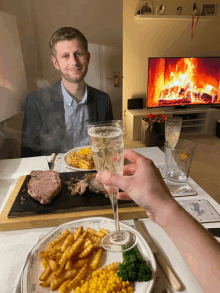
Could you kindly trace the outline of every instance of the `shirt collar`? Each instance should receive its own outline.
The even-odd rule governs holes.
[[[67,104],[69,107],[74,103],[75,103],[77,102],[73,99],[64,86],[62,80],[61,81],[61,87],[62,93],[64,100]],[[82,101],[81,101],[77,104],[83,104],[87,102],[88,94],[87,85],[85,82],[85,91]]]

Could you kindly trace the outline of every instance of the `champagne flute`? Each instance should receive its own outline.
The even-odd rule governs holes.
[[[182,118],[180,117],[172,117],[174,118],[167,117],[165,121],[165,140],[168,146],[173,149],[176,145],[178,141],[180,135],[182,123]]]
[[[121,120],[112,120],[112,121],[92,123],[87,124],[88,134],[89,139],[95,165],[98,172],[106,171],[115,174],[123,175],[124,159],[123,153],[124,147],[123,137],[122,122]],[[115,252],[121,252],[126,251],[130,249],[135,246],[137,242],[136,235],[130,232],[131,231],[120,230],[118,211],[118,201],[117,196],[118,192],[118,188],[113,186],[105,185],[105,187],[109,195],[111,201],[113,212],[115,224],[115,231],[108,234],[103,238],[102,243],[103,248],[110,251]]]
[[[178,141],[180,135],[182,123],[182,118],[180,117],[167,117],[165,121],[165,141],[168,147],[172,148],[171,149],[175,148],[176,145]],[[165,177],[166,169],[164,166],[160,168],[160,171],[163,177]]]

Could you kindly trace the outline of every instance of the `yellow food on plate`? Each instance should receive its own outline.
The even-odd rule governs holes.
[[[83,148],[81,149],[77,152],[72,151],[67,157],[66,159],[66,163],[70,166],[81,169],[95,169],[94,160],[93,162],[92,152],[90,147],[86,147],[88,148]]]
[[[99,248],[95,255],[93,260],[90,264],[90,269],[94,271],[95,270],[96,270],[100,261],[103,251],[103,249],[101,248]]]
[[[97,242],[97,238],[102,239],[94,234],[99,233],[103,233],[103,230],[97,231],[88,228],[88,230],[93,231],[93,235],[84,230],[82,226],[78,226],[75,230],[70,232],[67,228],[59,237],[48,243],[48,248],[42,251],[39,251],[39,257],[42,259],[41,266],[43,270],[38,279],[41,281],[40,286],[45,288],[48,287],[53,291],[58,289],[58,292],[63,293],[69,292],[73,289],[85,282],[88,277],[88,275],[91,270],[95,271],[98,267],[102,256],[102,248],[100,247],[101,241]],[[116,270],[119,264],[111,266],[111,270]],[[89,234],[93,236],[90,240]],[[104,233],[108,233],[107,229]]]
[[[101,293],[108,293],[117,292],[128,293],[132,293],[134,292],[133,287],[131,283],[127,281],[127,282],[122,281],[122,279],[118,277],[117,273],[114,271],[106,271],[103,269],[99,269],[101,270],[95,271],[93,272],[91,278],[85,282],[83,281],[81,286],[77,287],[74,291],[74,293],[94,293],[92,292]]]

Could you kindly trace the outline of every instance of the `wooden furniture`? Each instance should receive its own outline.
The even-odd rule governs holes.
[[[178,116],[182,117],[183,121],[181,131],[181,136],[185,134],[189,135],[206,134],[215,135],[216,125],[217,120],[220,119],[220,109],[212,108],[211,107],[203,108],[191,107],[193,108],[188,108],[183,110],[170,108],[164,109],[166,108],[159,108],[131,110],[127,110],[126,115],[126,131],[130,139],[135,140],[141,140],[141,119],[146,117],[149,114],[162,114],[173,117]]]
[[[42,227],[51,227],[60,225],[66,222],[75,220],[81,218],[100,216],[104,217],[113,218],[113,213],[112,208],[96,210],[85,211],[71,212],[62,213],[40,214],[32,216],[17,217],[9,218],[7,216],[21,187],[24,181],[26,176],[21,176],[18,180],[0,216],[0,231],[17,230],[22,229]],[[120,219],[129,219],[133,217],[142,218],[146,217],[146,211],[139,207],[126,207],[124,208],[119,208]]]

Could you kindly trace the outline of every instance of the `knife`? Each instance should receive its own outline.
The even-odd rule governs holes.
[[[50,158],[48,162],[49,170],[51,170],[52,166],[55,161],[56,155],[57,154],[53,153]]]
[[[175,290],[179,291],[183,290],[183,288],[180,282],[177,278],[174,273],[166,262],[166,261],[162,255],[159,251],[155,244],[148,233],[146,228],[143,223],[138,220],[139,219],[134,219],[134,221],[137,231],[141,234],[148,244],[152,251],[157,261],[160,265],[164,272],[166,276]]]

